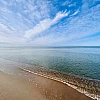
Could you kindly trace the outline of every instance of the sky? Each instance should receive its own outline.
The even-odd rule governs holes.
[[[0,3],[0,45],[11,45],[30,46],[100,46],[100,0],[1,0]]]

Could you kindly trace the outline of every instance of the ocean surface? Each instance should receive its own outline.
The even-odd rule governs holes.
[[[0,70],[2,70],[6,68],[13,67],[17,67],[13,64],[10,64],[10,67],[8,63],[16,62],[17,64],[22,63],[23,65],[25,64],[34,66],[38,66],[52,69],[57,71],[61,71],[62,73],[66,73],[76,75],[93,79],[97,79],[100,80],[100,47],[65,47],[47,48],[43,48],[25,47],[0,47]],[[24,66],[18,65],[17,66],[23,67]]]

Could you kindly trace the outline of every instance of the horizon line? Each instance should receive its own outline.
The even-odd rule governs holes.
[[[26,47],[33,48],[100,48],[100,46],[0,46],[1,48],[5,47],[4,48],[6,47],[11,48],[20,48],[18,47],[23,48],[25,47],[26,49]]]

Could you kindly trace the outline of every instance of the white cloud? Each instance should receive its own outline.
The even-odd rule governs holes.
[[[54,19],[49,19],[51,18],[40,21],[40,23],[36,25],[36,26],[31,29],[27,31],[26,31],[24,36],[27,38],[31,38],[31,37],[40,33],[46,30],[52,26],[53,25],[57,23],[58,23],[58,21],[67,16],[68,16],[69,12],[65,13],[67,12],[58,12],[55,17]]]
[[[0,24],[0,34],[3,35],[7,35],[8,32],[9,33],[11,34],[11,30],[7,29],[9,28],[3,24]],[[10,34],[8,34],[8,35],[9,35]],[[6,32],[7,32],[7,33],[6,33]]]
[[[79,12],[79,8],[78,10],[74,12],[71,16],[74,16],[78,14]]]
[[[62,6],[65,6],[70,4],[71,2],[71,0],[66,0],[63,4],[62,2]]]
[[[33,44],[46,45],[53,44],[57,45],[55,44],[59,44],[61,43],[63,45],[96,45],[96,44],[100,45],[100,43],[94,43],[100,39],[98,38],[93,38],[92,36],[92,39],[89,38],[85,40],[85,39],[82,38],[84,38],[91,35],[96,33],[99,32],[100,32],[100,27],[99,23],[100,19],[99,20],[100,16],[99,9],[100,9],[100,5],[95,7],[94,7],[90,9],[87,9],[87,13],[85,14],[81,13],[80,15],[75,17],[71,17],[69,23],[67,24],[68,23],[63,23],[61,26],[61,24],[58,26],[54,26],[58,28],[53,29],[55,30],[51,29],[50,29],[48,33],[53,35],[51,36],[47,35],[45,38],[45,36],[36,38],[33,42]],[[51,22],[52,23],[54,24],[58,22],[60,18],[61,17],[56,16]],[[74,14],[78,13],[79,11],[77,10]],[[50,21],[50,20],[48,21],[49,23]],[[46,28],[48,26],[47,24]],[[62,16],[61,18],[63,18]],[[81,40],[83,39],[83,41]]]
[[[46,19],[42,21],[38,24],[32,29],[29,30],[25,32],[25,37],[29,38],[37,34],[38,34],[47,29],[50,27],[51,21],[50,19]]]
[[[81,5],[77,8],[74,10],[75,9],[70,9],[71,6],[78,6],[77,3],[70,0],[65,1],[61,6],[63,6],[67,5],[69,7],[69,11],[71,12],[60,12],[52,3],[52,1],[44,0],[35,0],[37,1],[31,0],[30,1],[24,0],[13,0],[13,2],[11,1],[8,2],[4,0],[2,0],[0,3],[1,4],[0,9],[1,13],[0,14],[0,42],[16,43],[21,44],[21,43],[35,45],[35,44],[40,45],[59,44],[61,43],[62,45],[67,43],[71,44],[74,40],[76,45],[77,44],[83,39],[87,36],[89,37],[89,35],[94,34],[98,32],[100,32],[100,5],[97,5],[90,8],[89,7],[92,3],[85,0],[83,0],[82,7]],[[62,22],[61,19],[68,16],[68,18],[65,18]],[[52,14],[56,16],[53,18]],[[67,9],[66,7],[66,11],[68,11]],[[82,42],[83,43],[85,40],[82,41]],[[61,23],[58,22],[60,22],[61,20]]]
[[[48,35],[46,36],[40,37],[32,41],[30,41],[30,44],[36,46],[42,46],[40,45],[45,46],[51,46],[55,44],[59,44],[58,43],[60,44],[64,39],[65,41],[65,37],[54,37],[53,33],[52,35]]]
[[[57,13],[55,18],[52,20],[51,25],[55,24],[60,20],[65,17],[69,15],[69,12],[66,13],[66,11],[64,12],[59,12]]]
[[[14,43],[18,43],[25,42],[25,39],[21,36],[23,35],[18,35],[15,29],[11,26],[9,26],[9,27],[3,24],[0,24],[0,42]]]
[[[99,23],[100,25],[99,20],[100,15],[99,12],[100,6],[95,6],[97,7],[94,7],[88,10],[87,8],[87,11],[88,13],[84,15],[83,14],[79,16],[76,18],[74,18],[70,21],[68,29],[65,31],[70,34],[67,35],[67,36],[69,40],[75,39],[79,39],[84,37],[87,36],[94,34],[98,32],[100,32],[100,27]]]

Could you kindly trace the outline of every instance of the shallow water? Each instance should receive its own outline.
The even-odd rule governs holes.
[[[84,77],[93,78],[91,79],[96,79],[100,80],[100,48],[67,48],[34,48],[30,47],[12,48],[1,48],[0,46],[0,59],[4,59],[0,61],[1,67],[2,65],[1,63],[5,63],[7,65],[5,65],[6,67],[4,68],[8,68],[10,66],[15,67],[17,67],[13,65],[15,64],[11,64],[8,67],[7,61],[11,61],[16,62],[19,66],[23,67],[25,63],[26,64],[36,66],[40,66],[47,67],[54,70],[60,71],[64,73],[68,73],[81,76]],[[23,66],[18,64],[21,63],[23,64]]]

